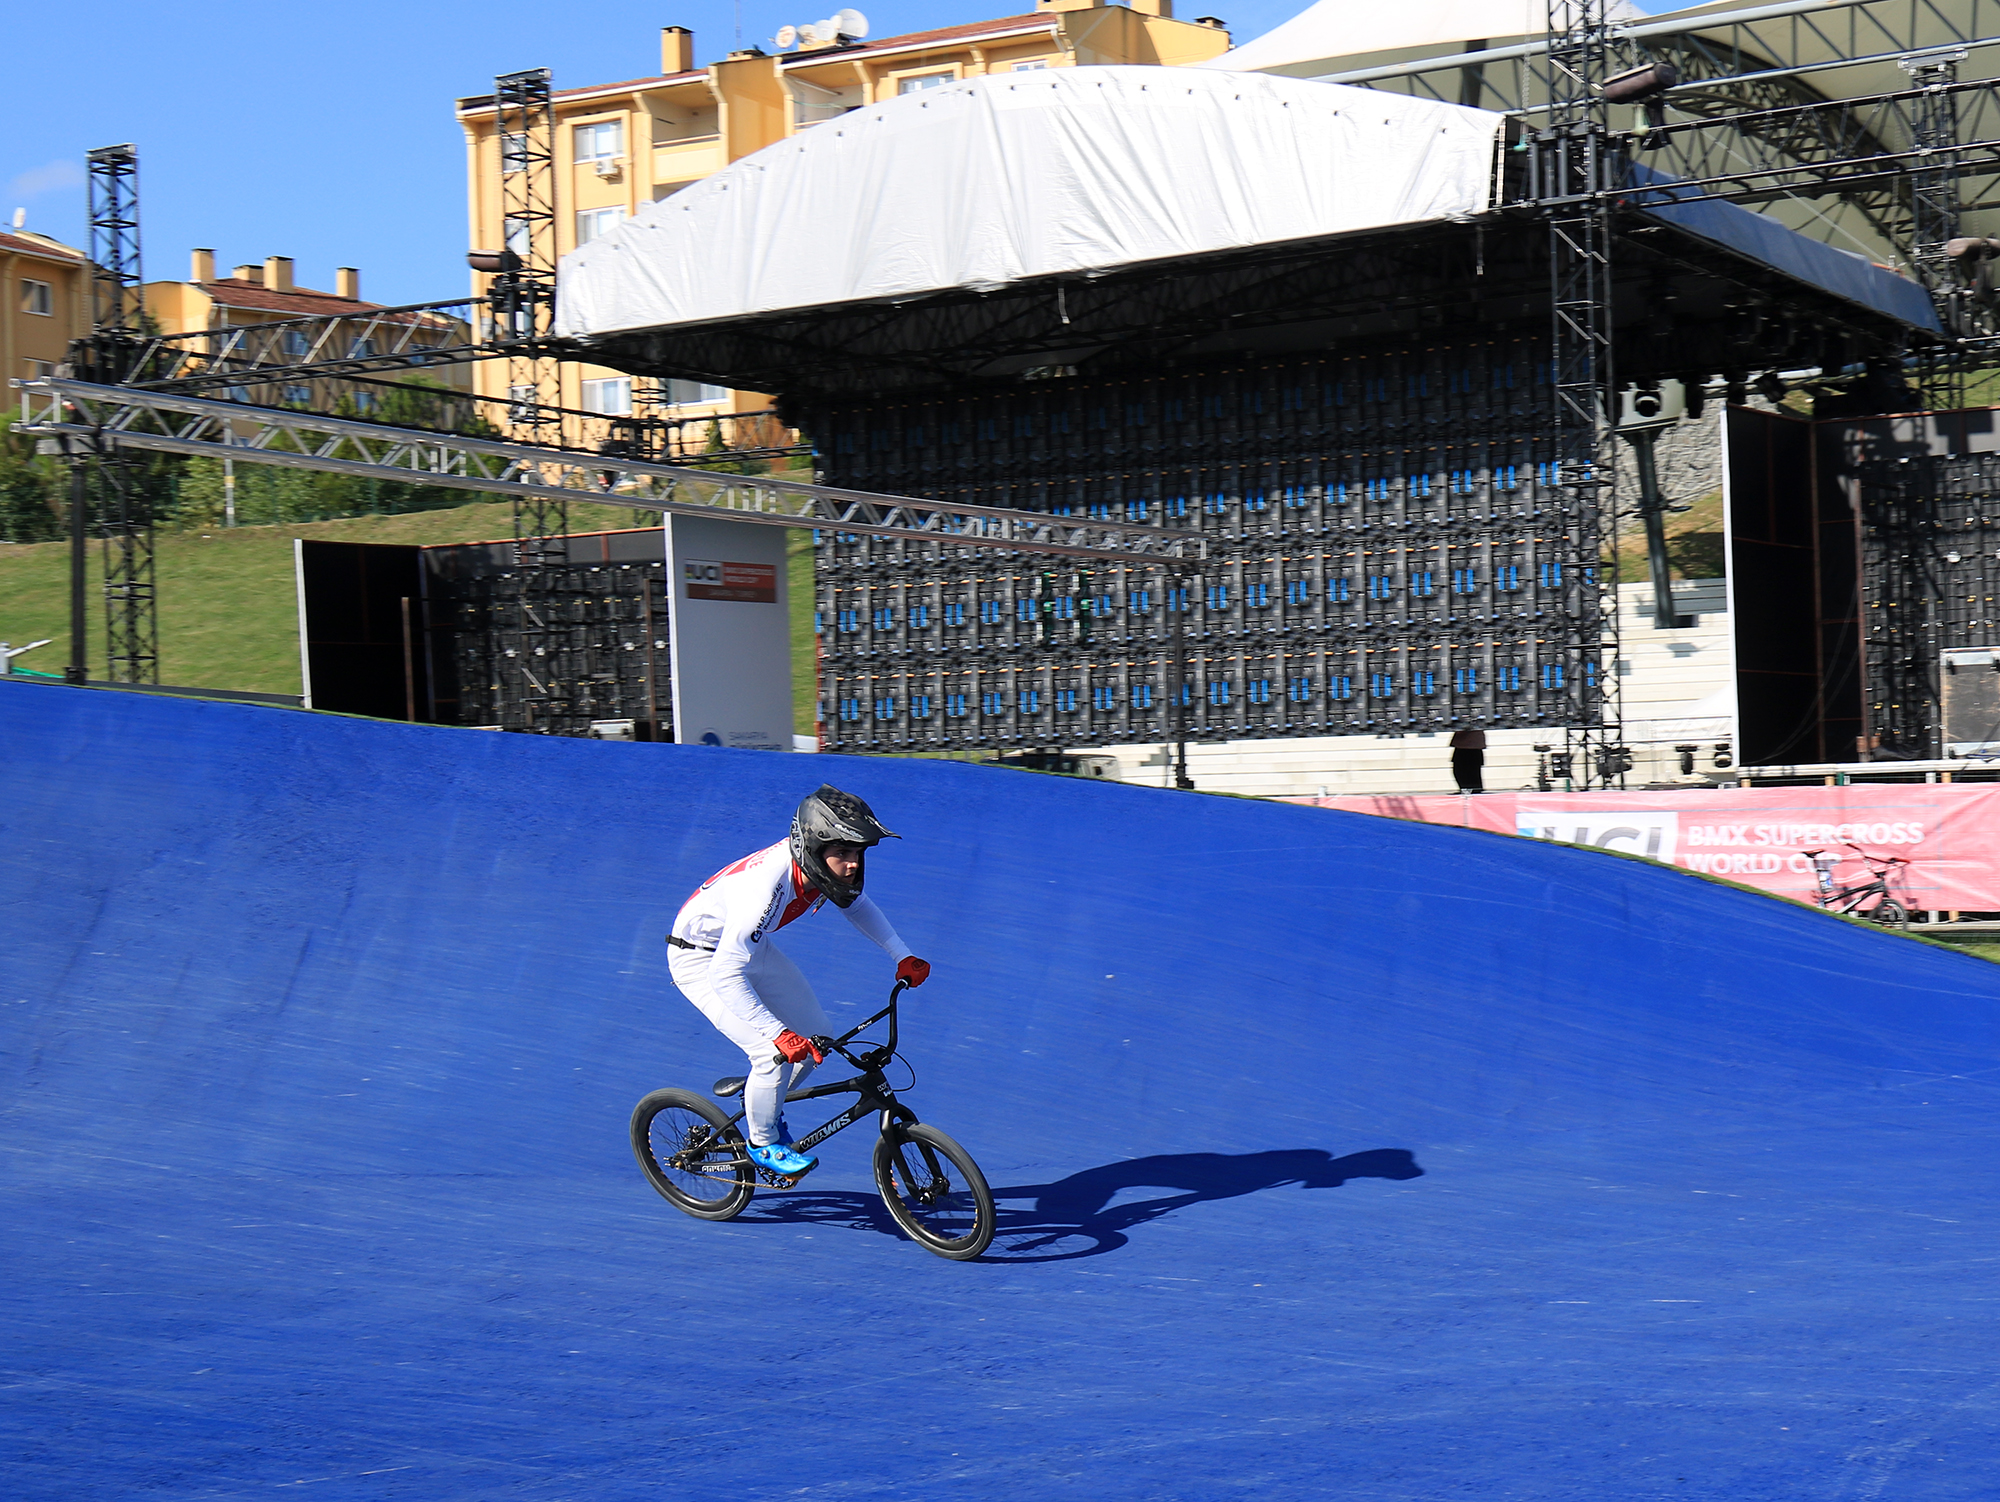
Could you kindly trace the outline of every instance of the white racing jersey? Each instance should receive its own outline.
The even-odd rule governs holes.
[[[707,979],[718,997],[741,1014],[753,1015],[762,1010],[751,976],[745,976],[763,945],[776,931],[822,906],[826,901],[792,860],[789,837],[730,864],[704,882],[679,910],[671,930],[674,937],[699,949],[715,951]],[[863,893],[842,911],[855,928],[899,962],[912,953],[870,898]]]

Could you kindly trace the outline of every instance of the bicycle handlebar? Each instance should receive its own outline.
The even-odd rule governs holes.
[[[893,1018],[901,994],[909,988],[909,982],[899,978],[895,983],[886,1006],[836,1039],[825,1035],[815,1035],[810,1041],[823,1055],[837,1052],[857,1068],[866,1068],[862,1061],[847,1053],[843,1045],[855,1038],[861,1032],[886,1016],[891,1017],[891,1039],[888,1048],[893,1054],[895,1041],[895,1024]],[[774,1055],[774,1063],[781,1066],[789,1061],[780,1053]]]
[[[1865,861],[1890,865],[1907,865],[1912,863],[1908,858],[1884,854],[1873,854],[1850,841],[1842,841]],[[1827,853],[1822,850],[1804,850],[1799,853],[1809,859],[1816,858]],[[1834,860],[1843,858],[1835,855]]]

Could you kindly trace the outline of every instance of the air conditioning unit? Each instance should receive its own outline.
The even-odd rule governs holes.
[[[603,179],[610,179],[618,177],[622,170],[622,158],[609,158],[599,159],[594,165],[595,174]]]

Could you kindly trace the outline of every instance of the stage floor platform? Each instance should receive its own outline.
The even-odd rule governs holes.
[[[487,735],[228,704],[0,681],[0,895],[9,916],[0,1007],[0,1469],[8,1498],[809,1499],[1492,1499],[1740,1502],[1989,1497],[2000,1422],[1994,1247],[2000,1244],[2000,968],[1646,863],[1448,828],[962,765]],[[688,1220],[652,1194],[629,1157],[626,1117],[647,1090],[737,1072],[742,1061],[670,987],[661,936],[685,893],[723,863],[782,835],[793,801],[824,778],[863,794],[906,839],[875,852],[869,888],[937,974],[905,1010],[915,1109],[969,1146],[1000,1194],[1002,1232],[986,1260],[949,1264],[897,1236],[870,1190],[864,1127],[832,1141],[815,1176],[720,1226]],[[887,991],[886,960],[828,911],[783,933],[839,1021]]]

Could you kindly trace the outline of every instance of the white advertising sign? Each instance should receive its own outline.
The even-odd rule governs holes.
[[[789,616],[786,602],[786,528],[702,517],[668,515],[665,527],[666,563],[673,586],[669,635],[675,739],[681,743],[768,750],[790,750],[793,743]]]

